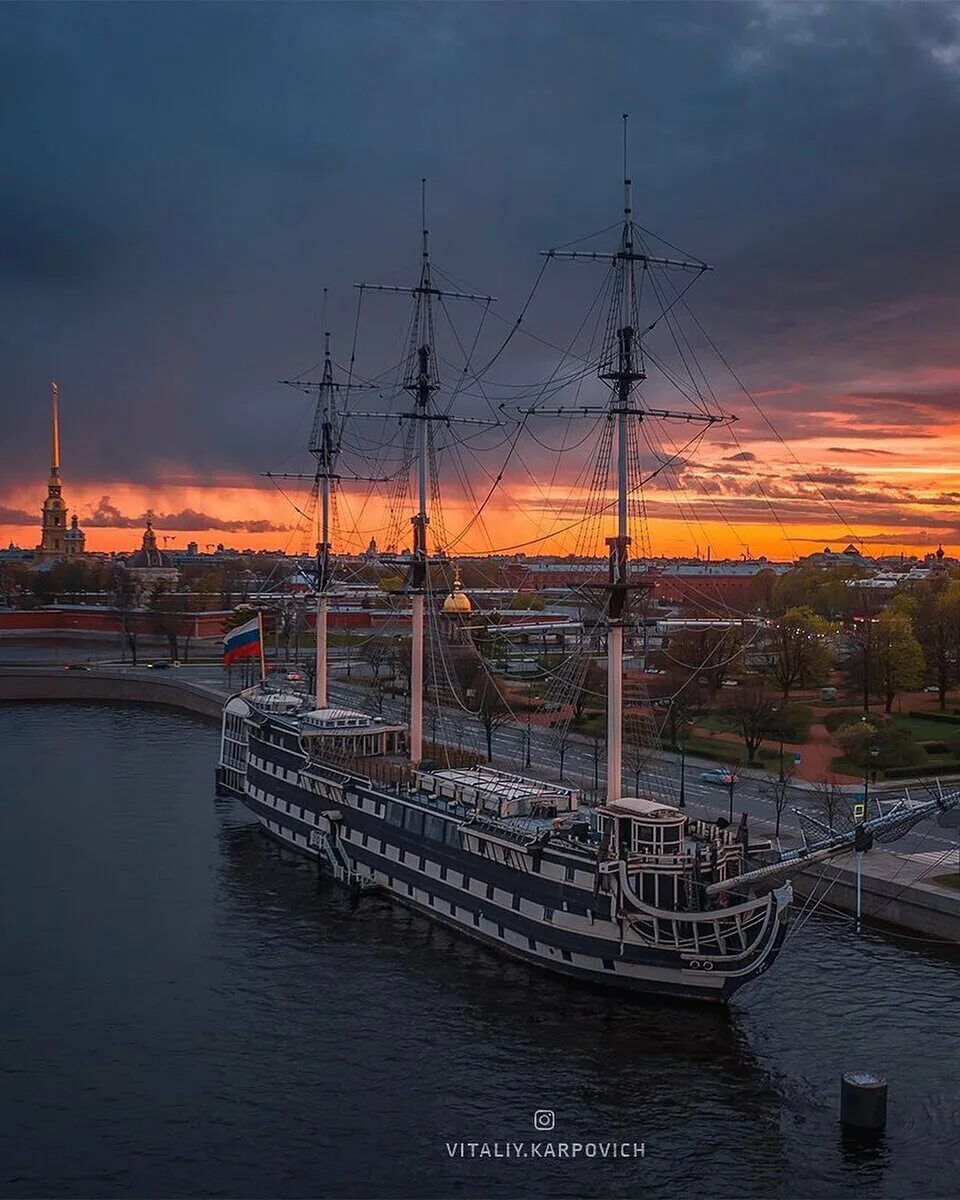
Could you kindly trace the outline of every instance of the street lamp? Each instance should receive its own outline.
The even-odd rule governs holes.
[[[679,746],[680,753],[679,780],[680,785],[678,806],[681,808],[685,807],[685,739],[681,739]]]
[[[732,827],[734,818],[734,788],[738,778],[731,766],[728,776],[729,800],[729,823]]]
[[[784,759],[784,732],[782,719],[778,719],[779,737],[779,771],[778,780],[781,784],[785,782]],[[771,707],[771,712],[775,714],[780,712],[779,706],[775,705]]]

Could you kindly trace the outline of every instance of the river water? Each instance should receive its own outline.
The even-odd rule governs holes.
[[[946,1197],[956,1195],[960,1144],[960,1056],[955,1048],[959,958],[912,939],[853,934],[847,923],[815,917],[786,947],[775,969],[738,996],[728,1012],[643,1003],[565,983],[499,958],[374,895],[354,906],[333,885],[318,885],[315,868],[267,840],[239,805],[212,796],[217,730],[189,716],[132,706],[0,706],[0,883],[2,887],[0,1185],[3,1196],[468,1197]],[[878,1069],[890,1082],[890,1123],[877,1145],[848,1144],[837,1127],[838,1075],[848,1069]],[[644,1146],[644,1157],[530,1158],[529,1143],[548,1141]],[[527,1158],[450,1157],[470,1143],[525,1144]],[[533,1130],[536,1110],[556,1112],[553,1134]]]

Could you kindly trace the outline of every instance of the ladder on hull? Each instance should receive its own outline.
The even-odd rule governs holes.
[[[379,886],[372,875],[355,870],[352,865],[340,840],[330,837],[326,832],[314,831],[311,836],[311,846],[318,851],[318,856],[325,860],[335,879],[344,884],[357,887],[361,890],[367,890]]]

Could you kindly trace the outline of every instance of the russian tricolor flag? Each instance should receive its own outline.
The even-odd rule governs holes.
[[[260,657],[262,645],[260,614],[254,619],[234,629],[225,636],[223,640],[224,651],[223,666],[230,666],[235,661],[246,658]]]

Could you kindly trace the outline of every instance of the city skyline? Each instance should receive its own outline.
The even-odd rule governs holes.
[[[653,550],[793,558],[828,543],[922,552],[958,543],[960,364],[953,342],[959,307],[950,262],[958,243],[960,30],[957,6],[735,5],[678,6],[415,6],[43,8],[4,8],[3,91],[13,135],[0,180],[7,196],[0,408],[8,435],[0,456],[0,544],[37,545],[47,442],[48,380],[59,379],[63,397],[64,495],[95,551],[132,548],[148,513],[176,546],[191,540],[257,548],[305,541],[289,504],[258,473],[294,465],[310,402],[274,383],[322,357],[322,287],[327,287],[337,361],[349,360],[357,281],[407,277],[416,266],[421,174],[430,177],[430,230],[438,263],[497,297],[501,330],[517,317],[539,269],[538,251],[609,224],[619,216],[619,113],[629,110],[637,218],[717,268],[696,289],[698,313],[786,446],[728,378],[719,400],[739,417],[735,443],[721,435],[700,447],[676,493],[652,484],[647,494]],[[490,537],[478,528],[460,542],[464,552],[518,546],[564,553],[570,539],[544,540],[579,500],[575,473],[549,480],[553,460],[533,450],[527,464],[513,464],[487,508]],[[536,297],[528,331],[562,343],[578,315],[565,283]],[[389,524],[374,503],[355,521],[346,504],[347,550],[360,549]],[[511,346],[513,377],[530,380],[547,365],[532,336]],[[451,541],[471,520],[472,503],[448,497],[444,512]],[[351,70],[388,62],[395,79],[353,87]],[[390,341],[374,333],[369,360],[389,362]],[[307,70],[322,47],[325,72]]]

